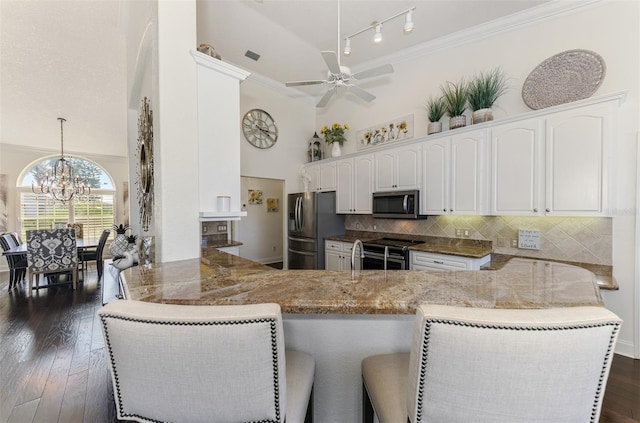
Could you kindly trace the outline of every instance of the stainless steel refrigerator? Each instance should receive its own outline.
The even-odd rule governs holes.
[[[327,236],[344,235],[344,215],[336,215],[335,192],[307,192],[288,195],[288,269],[325,269],[324,238]]]

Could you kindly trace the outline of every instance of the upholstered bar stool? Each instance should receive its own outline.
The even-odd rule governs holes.
[[[116,299],[99,310],[112,379],[118,419],[142,422],[172,421],[177,422],[275,422],[299,423],[312,421],[312,390],[316,362],[310,354],[285,350],[281,312],[278,304],[266,304],[235,306],[199,306],[158,304]]]
[[[617,316],[603,307],[575,307],[531,310],[483,309],[433,305],[420,305],[417,311],[411,352],[366,357],[362,363],[363,391],[363,421],[372,423],[374,411],[381,423],[461,422],[565,422],[598,422],[614,349],[621,322]]]

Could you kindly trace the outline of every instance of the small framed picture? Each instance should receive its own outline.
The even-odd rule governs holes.
[[[267,212],[278,212],[279,208],[279,199],[277,198],[267,198]]]
[[[262,190],[257,190],[249,189],[248,192],[248,204],[252,205],[263,204],[263,194]]]

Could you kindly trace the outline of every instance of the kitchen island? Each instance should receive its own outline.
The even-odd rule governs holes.
[[[120,273],[125,298],[158,303],[219,305],[273,302],[280,304],[284,315],[286,347],[312,353],[316,360],[315,397],[315,421],[321,423],[360,422],[361,392],[360,360],[369,355],[410,349],[412,324],[416,305],[423,302],[485,308],[540,308],[603,305],[594,273],[581,268],[559,263],[513,258],[496,270],[468,271],[376,271],[345,272],[304,270],[278,270],[212,249],[204,249],[200,259],[133,267]]]

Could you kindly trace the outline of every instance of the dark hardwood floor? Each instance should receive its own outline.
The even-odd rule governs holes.
[[[89,271],[85,283],[79,283],[76,292],[66,286],[36,291],[32,299],[27,299],[23,290],[7,292],[7,274],[0,273],[0,422],[68,422],[116,422],[111,385],[106,366],[104,344],[96,312],[101,306],[101,295],[95,272]],[[617,355],[614,359],[605,395],[600,423],[640,423],[640,361]]]

